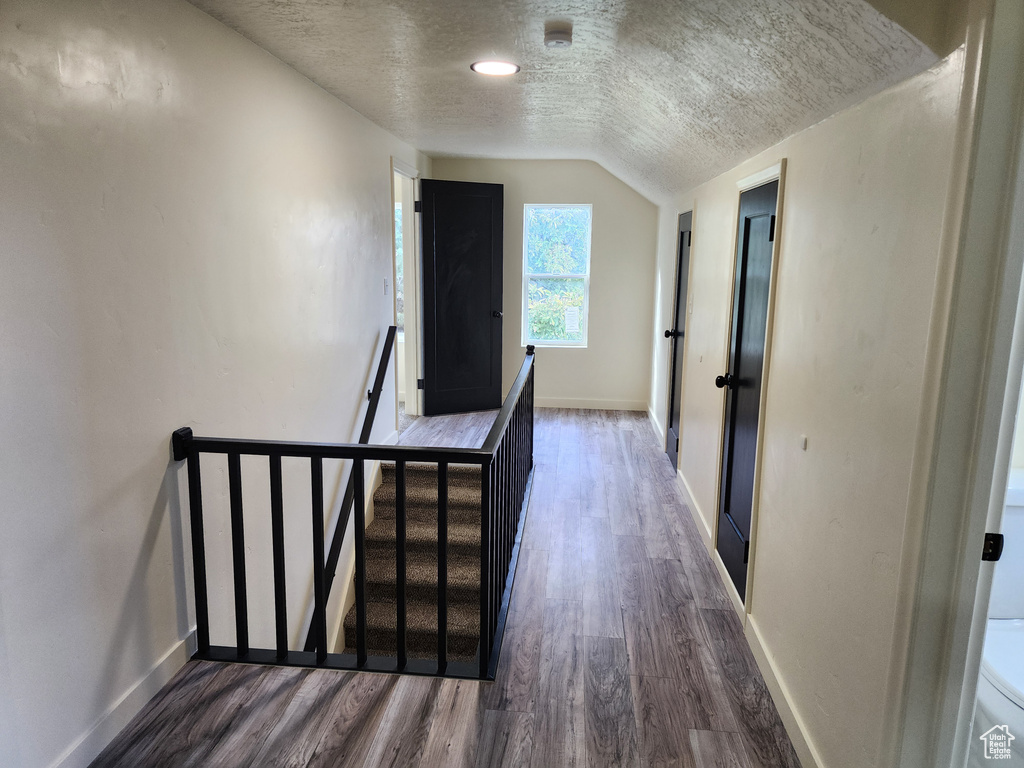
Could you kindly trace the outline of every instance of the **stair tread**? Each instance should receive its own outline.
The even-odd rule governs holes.
[[[437,582],[437,561],[423,556],[417,556],[407,553],[406,559],[407,583],[415,580]],[[369,580],[371,568],[377,573],[381,572],[389,573],[393,581],[396,573],[396,560],[393,553],[386,555],[376,554],[372,555],[368,552],[365,560],[367,567],[367,576]],[[462,576],[478,580],[479,574],[479,564],[476,560],[469,562],[458,560],[449,560],[447,566],[449,583]]]
[[[479,607],[455,603],[448,606],[448,637],[449,657],[453,659],[469,659],[475,654],[479,639]],[[410,655],[431,658],[436,655],[437,619],[437,609],[435,605],[421,602],[410,602],[407,606],[407,648]],[[395,637],[397,621],[395,603],[368,602],[366,622],[367,646],[368,652],[373,655],[394,655],[396,651]],[[344,629],[347,652],[353,652],[355,643],[355,606],[345,616]]]
[[[436,522],[406,521],[406,536],[407,546],[430,545],[436,549],[438,535]],[[480,526],[468,523],[450,523],[448,527],[448,549],[455,547],[479,547],[480,537]],[[366,530],[365,542],[394,542],[396,534],[394,518],[376,518]]]
[[[448,468],[448,477],[472,477],[479,478],[481,465],[469,464],[461,464],[449,463]],[[406,462],[406,474],[414,473],[435,474],[437,469],[437,464],[432,462]],[[380,466],[383,473],[393,473],[397,470],[395,462],[382,461]]]
[[[479,604],[449,603],[448,610],[448,625],[449,634],[469,634],[477,637],[479,629]],[[431,603],[411,601],[407,604],[407,622],[409,631],[413,631],[414,626],[428,628],[430,633],[436,633],[437,606]],[[376,601],[367,601],[367,624],[394,629],[397,621],[395,604]],[[345,617],[344,627],[355,629],[355,607],[353,606]]]
[[[449,566],[447,590],[449,604],[467,601],[477,603],[479,592],[479,567],[475,565]],[[393,604],[395,599],[396,581],[394,562],[368,562],[366,578],[368,598]],[[438,585],[436,567],[422,568],[411,566],[407,568],[406,591],[408,598],[434,601]]]
[[[479,468],[456,465],[450,465],[448,477],[448,516],[450,522],[478,523],[480,516],[481,493]],[[406,468],[406,516],[410,521],[437,522],[437,467],[433,464],[408,464]],[[382,464],[382,482],[374,494],[375,517],[394,518],[396,513],[396,473],[394,464]]]

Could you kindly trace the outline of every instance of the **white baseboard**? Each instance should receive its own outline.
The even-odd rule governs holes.
[[[762,636],[752,615],[746,613],[744,606],[713,543],[713,534],[700,510],[689,485],[682,471],[678,471],[677,476],[687,504],[704,544],[712,558],[724,587],[744,627],[744,634],[795,749],[804,768],[822,768],[824,763],[809,737],[807,728],[794,707],[787,689],[768,652]]]
[[[648,417],[657,436],[660,445],[664,446],[666,441],[666,432],[664,428],[657,418],[654,412],[653,407],[649,405],[647,409]]]
[[[724,562],[716,548],[711,554],[712,559],[724,588],[741,623],[745,623],[747,614],[743,600],[740,596]]]
[[[761,634],[753,617],[748,614],[744,630],[746,638],[785,727],[803,768],[823,768],[824,762],[809,736],[805,724],[793,705],[791,697],[768,652]]]
[[[558,408],[610,410],[646,411],[648,406],[647,401],[631,400],[616,400],[573,398],[549,398],[535,397],[535,407],[548,408]]]
[[[709,553],[713,552],[713,533],[704,518],[696,501],[693,493],[686,479],[681,470],[677,470],[677,477],[680,483],[689,510],[692,518],[697,526],[705,547]]]
[[[381,442],[382,445],[396,445],[399,438],[399,434],[396,429]]]
[[[190,658],[190,649],[195,648],[195,630],[189,636],[173,645],[153,667],[130,688],[83,734],[59,757],[51,764],[49,768],[86,768],[94,759]]]

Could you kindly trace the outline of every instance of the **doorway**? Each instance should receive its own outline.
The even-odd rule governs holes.
[[[779,184],[778,179],[742,192],[740,196],[730,350],[727,371],[716,378],[715,384],[726,391],[716,549],[741,599],[745,603],[754,494],[762,384]]]
[[[1017,405],[1009,466],[1005,473],[996,472],[996,477],[1006,477],[1005,491],[1000,487],[1003,505],[989,514],[983,560],[991,584],[983,631],[979,633],[981,653],[970,739],[967,746],[967,768],[980,768],[991,764],[989,760],[1005,760],[1007,765],[1024,765],[1024,593],[1020,590],[1024,581],[1024,430],[1021,417],[1024,413],[1024,398]],[[1015,375],[1008,390],[1021,380]]]
[[[691,239],[692,211],[680,215],[678,220],[677,265],[672,328],[665,330],[665,336],[669,341],[670,348],[669,359],[669,400],[667,412],[667,421],[666,452],[674,469],[678,468],[678,454],[680,442],[681,407],[681,397],[686,310]]]
[[[396,342],[396,367],[399,431],[402,431],[402,417],[415,417],[422,414],[422,396],[417,384],[422,372],[420,293],[419,254],[415,216],[415,191],[417,171],[393,160],[394,247],[394,323],[397,327]]]
[[[423,362],[423,403],[425,416],[500,408],[501,404],[503,185],[423,179],[421,183],[422,210]]]

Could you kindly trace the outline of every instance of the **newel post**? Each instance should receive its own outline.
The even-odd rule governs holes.
[[[171,440],[172,454],[174,461],[183,461],[190,455],[192,448],[193,430],[188,427],[183,427],[173,431]]]

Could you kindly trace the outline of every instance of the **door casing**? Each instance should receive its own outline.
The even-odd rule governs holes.
[[[422,415],[422,393],[417,386],[417,381],[422,375],[421,315],[418,228],[415,207],[417,181],[419,174],[417,169],[392,157],[393,203],[401,202],[403,209],[402,232],[404,255],[405,326],[403,352],[404,381],[396,387],[396,414],[397,410],[398,391],[403,390],[405,394],[405,413],[410,416]],[[393,296],[397,302],[397,272],[393,277]]]

